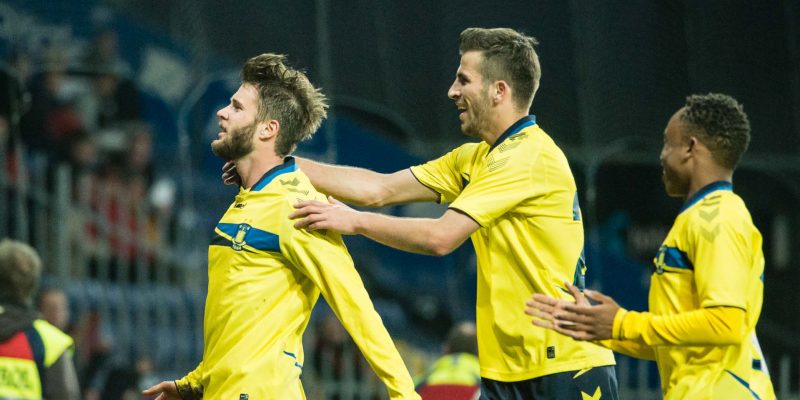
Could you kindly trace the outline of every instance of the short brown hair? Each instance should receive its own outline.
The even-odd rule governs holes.
[[[42,267],[41,259],[33,248],[25,243],[9,239],[4,239],[0,241],[0,292],[5,299],[28,304],[32,301],[34,293],[38,285]]]
[[[482,69],[481,73],[485,80],[491,82],[499,80],[506,80],[512,88],[515,104],[518,108],[528,110],[538,89],[541,76],[541,70],[538,55],[533,47],[539,43],[534,37],[528,36],[509,28],[468,28],[461,32],[459,39],[459,49],[462,54],[469,51],[481,51],[483,55]]]
[[[241,79],[243,83],[250,84],[257,88],[259,95],[259,108],[256,121],[260,122],[269,119],[274,119],[279,121],[282,127],[276,139],[275,150],[279,156],[285,156],[292,153],[299,142],[310,138],[320,126],[322,121],[327,115],[327,108],[326,99],[323,93],[312,85],[304,72],[292,68],[286,65],[286,55],[266,53],[251,58],[245,64],[241,72]]]
[[[692,95],[687,97],[683,113],[679,116],[681,120],[699,129],[699,138],[710,150],[713,158],[719,165],[733,170],[748,147],[750,139],[750,124],[747,116],[743,110],[743,106],[730,96],[716,93],[711,93],[704,95]]]

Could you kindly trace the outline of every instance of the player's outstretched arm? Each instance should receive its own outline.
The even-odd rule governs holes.
[[[409,169],[402,170],[388,174],[380,173],[362,168],[327,164],[303,158],[295,157],[296,161],[301,170],[307,175],[316,189],[322,192],[352,204],[369,207],[382,207],[387,205],[425,201],[439,201],[439,195],[429,188],[421,184],[414,176]],[[241,181],[233,162],[227,162],[223,167],[222,181],[226,184],[235,184],[240,185]]]
[[[448,254],[457,248],[474,232],[481,227],[471,217],[452,209],[447,210],[443,216],[437,219],[396,217],[375,213],[358,211],[350,208],[333,198],[329,198],[329,203],[311,200],[300,202],[295,205],[296,210],[290,215],[290,219],[299,219],[295,223],[295,227],[311,230],[333,230],[346,234],[360,234],[391,247],[401,250],[422,254],[440,256]]]
[[[414,383],[402,359],[374,307],[346,249],[340,235],[333,232],[311,232],[294,228],[287,218],[286,227],[282,230],[281,241],[281,251],[296,269],[305,275],[319,288],[321,293],[363,354],[373,370],[385,385],[391,400],[420,400],[419,396],[414,389]]]
[[[362,168],[327,164],[302,158],[295,158],[302,171],[308,176],[312,183],[318,190],[348,203],[370,207],[379,207],[395,204],[424,201],[436,201],[440,198],[437,193],[420,183],[414,176],[409,169],[402,170],[387,174],[380,173]]]
[[[571,301],[554,298],[540,294],[536,294],[526,302],[525,313],[535,318],[531,322],[540,327],[557,331],[570,336],[575,335],[571,329],[576,327],[563,320],[557,321],[556,315],[564,315],[568,313],[566,309],[566,305],[577,305],[587,307],[592,307],[585,295],[576,287],[568,282],[564,283],[575,300]],[[636,341],[611,339],[609,340],[596,340],[595,342],[616,352],[640,359],[654,360],[655,356],[652,346]]]
[[[745,311],[735,307],[710,307],[668,315],[655,315],[651,313],[630,311],[623,309],[610,297],[596,291],[586,290],[583,294],[596,304],[575,304],[536,293],[527,303],[526,313],[536,318],[532,321],[535,325],[551,329],[578,340],[592,340],[597,341],[610,339],[642,343],[649,346],[668,345],[688,346],[707,345],[728,345],[738,343],[745,339],[746,334]],[[578,289],[568,284],[571,292]]]

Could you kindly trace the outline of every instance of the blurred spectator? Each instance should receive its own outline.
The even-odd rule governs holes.
[[[40,258],[34,249],[23,243],[6,239],[0,242],[0,371],[16,371],[15,376],[0,379],[0,394],[2,398],[25,399],[57,399],[77,400],[79,396],[79,389],[72,357],[73,339],[46,321],[37,318],[33,305],[33,294],[39,282],[42,267]]]
[[[477,355],[476,325],[471,322],[461,322],[451,329],[443,346],[444,355],[435,361],[427,373],[418,379],[417,390],[424,400],[463,400],[478,399],[480,383],[480,368]]]
[[[116,32],[110,28],[103,28],[98,33],[88,49],[82,63],[81,70],[89,74],[91,81],[90,90],[78,99],[77,106],[84,124],[90,131],[94,131],[115,126],[123,122],[137,120],[140,116],[140,109],[138,88],[130,77],[131,73],[130,68],[122,59],[119,54],[117,36]]]
[[[84,64],[88,66],[111,66],[117,71],[124,76],[130,75],[130,67],[122,58],[119,53],[118,38],[117,32],[111,26],[104,26],[99,29],[86,53],[84,60]]]
[[[72,135],[83,130],[83,125],[71,101],[75,90],[70,88],[68,81],[68,70],[69,60],[64,49],[54,45],[45,52],[42,60],[40,73],[33,76],[31,84],[31,105],[30,112],[24,114],[21,123],[23,138],[26,144],[32,148],[44,150],[51,154],[56,154]]]
[[[159,380],[153,376],[153,367],[152,362],[148,357],[144,356],[136,360],[133,365],[122,364],[109,368],[106,374],[100,399],[111,399],[130,400],[142,398],[141,391],[159,382]]]
[[[141,122],[132,122],[127,127],[128,133],[126,163],[126,172],[129,177],[133,177],[142,178],[144,185],[145,192],[147,192],[153,182],[154,169],[152,157],[153,149],[152,136],[148,125]]]
[[[52,287],[41,289],[38,297],[37,304],[37,308],[43,319],[64,332],[69,332],[70,312],[68,298],[62,290]]]
[[[21,49],[12,49],[7,63],[0,71],[0,138],[7,137],[13,133],[15,134],[19,132],[12,132],[13,129],[19,128],[19,126],[14,127],[13,124],[20,123],[18,119],[29,110],[30,106],[31,96],[26,86],[32,70],[30,57],[27,52]]]
[[[91,89],[77,99],[77,107],[82,123],[91,131],[112,127],[121,123],[138,119],[140,114],[140,108],[138,100],[138,90],[132,80],[122,77],[121,72],[111,65],[93,65],[86,68],[90,68],[91,80]]]
[[[107,377],[107,373],[112,363],[113,340],[99,313],[95,310],[83,316],[78,323],[76,337],[80,370],[80,384],[85,400],[99,400]]]

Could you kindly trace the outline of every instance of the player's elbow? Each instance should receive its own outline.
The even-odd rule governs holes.
[[[369,193],[363,197],[362,201],[357,205],[365,207],[374,208],[380,208],[388,205],[387,196],[386,196],[379,192],[375,192],[373,193]]]
[[[452,240],[444,235],[432,235],[428,242],[428,253],[431,255],[440,257],[448,255],[454,251],[458,247],[459,243],[456,243]]]
[[[364,187],[362,193],[355,199],[355,204],[360,206],[372,208],[380,208],[391,204],[392,192],[387,188],[379,184],[375,184],[368,187]]]
[[[710,308],[710,322],[715,334],[713,338],[714,345],[732,345],[742,343],[747,337],[746,313],[743,309],[729,307]]]
[[[713,339],[713,345],[731,345],[740,344],[745,338],[745,329],[737,329],[731,328],[729,329],[723,329],[717,331],[717,335]]]

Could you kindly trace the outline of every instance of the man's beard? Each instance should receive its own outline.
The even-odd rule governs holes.
[[[212,141],[211,146],[212,152],[219,157],[227,161],[237,160],[249,154],[254,149],[253,138],[256,128],[256,122],[247,126],[229,131],[223,138]]]
[[[462,131],[466,136],[477,138],[482,138],[481,133],[488,129],[489,121],[488,115],[491,108],[491,102],[488,96],[481,96],[476,103],[469,106],[469,109],[471,113],[469,121],[463,128]]]

